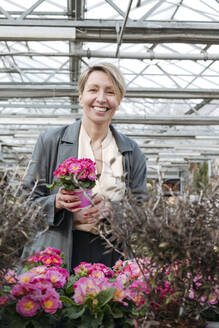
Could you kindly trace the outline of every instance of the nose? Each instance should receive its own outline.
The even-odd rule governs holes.
[[[106,98],[105,94],[103,90],[99,90],[97,94],[97,99],[96,97],[97,101],[102,102],[103,102],[107,99]]]

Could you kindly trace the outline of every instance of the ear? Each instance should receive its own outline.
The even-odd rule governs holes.
[[[82,95],[83,94],[79,93],[79,98],[78,96],[79,102],[79,104],[82,105]]]

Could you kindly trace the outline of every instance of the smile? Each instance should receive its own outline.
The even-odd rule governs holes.
[[[109,108],[107,107],[100,107],[94,106],[96,107],[93,107],[95,111],[101,112],[105,112],[109,110]]]

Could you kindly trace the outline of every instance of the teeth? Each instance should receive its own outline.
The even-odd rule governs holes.
[[[101,112],[106,112],[107,110],[107,108],[105,107],[94,107],[95,110]]]

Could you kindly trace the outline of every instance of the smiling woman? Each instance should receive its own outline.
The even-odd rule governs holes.
[[[38,238],[29,252],[35,251],[47,246],[61,249],[66,255],[69,270],[78,265],[81,261],[92,262],[100,262],[112,267],[120,255],[115,251],[106,254],[106,248],[103,240],[97,234],[99,220],[104,218],[106,201],[120,201],[128,188],[139,197],[145,197],[146,191],[146,169],[145,156],[134,141],[126,136],[119,133],[111,124],[111,120],[117,109],[125,93],[125,81],[120,71],[113,65],[109,63],[102,63],[88,68],[81,76],[78,83],[79,87],[79,98],[83,111],[82,120],[71,125],[49,131],[40,136],[34,150],[32,161],[26,179],[26,185],[32,187],[36,184],[35,177],[40,177],[33,196],[34,201],[40,202],[47,213],[50,230]],[[55,180],[53,173],[60,163],[70,157],[88,158],[95,162],[99,177],[93,190],[92,207],[83,210],[79,208],[80,200],[73,191],[68,191],[57,187],[52,190],[47,189],[45,184],[52,184]]]

